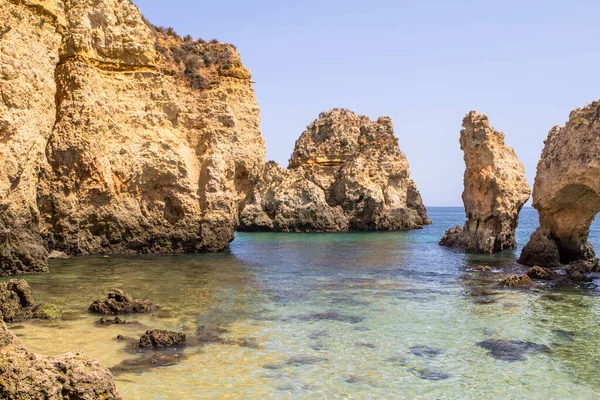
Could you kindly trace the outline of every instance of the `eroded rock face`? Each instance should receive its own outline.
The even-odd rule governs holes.
[[[472,110],[464,119],[460,139],[460,144],[463,151],[466,168],[464,176],[464,186],[463,199],[467,220],[463,228],[459,226],[448,230],[439,243],[444,246],[462,248],[470,252],[492,253],[516,247],[515,230],[518,224],[519,212],[530,197],[530,189],[527,182],[523,165],[518,159],[513,149],[504,144],[504,134],[491,127],[486,116]]]
[[[13,333],[9,331],[0,316],[0,398],[16,400],[37,399],[80,399],[84,400],[103,399],[122,399],[117,391],[110,371],[95,360],[81,353],[68,353],[55,358],[50,358],[30,353]]]
[[[11,280],[4,282],[0,282],[0,313],[6,322],[16,322],[26,320],[33,317],[33,311],[35,304],[35,299],[33,291],[26,281],[22,280],[11,279]]]
[[[250,80],[251,74],[241,63],[239,54],[232,45],[186,40],[148,25],[137,8],[128,0],[22,0],[0,0],[0,142],[0,275],[45,272],[48,251],[61,251],[68,254],[117,253],[157,253],[219,251],[227,247],[238,224],[239,210],[265,166],[265,149],[259,126],[259,111]]]
[[[539,212],[540,227],[531,237],[529,242],[523,250],[519,261],[523,264],[550,267],[581,260],[593,260],[595,256],[592,245],[587,241],[590,226],[600,208],[600,100],[571,112],[569,119],[565,126],[552,128],[545,142],[545,147],[538,165],[533,194],[533,205]]]
[[[409,166],[405,155],[400,150],[390,117],[380,117],[376,122],[343,109],[335,109],[321,114],[317,120],[310,124],[298,140],[287,170],[272,162],[267,163],[262,179],[255,188],[253,196],[241,215],[241,230],[254,231],[302,231],[393,230],[418,228],[430,223],[415,183],[410,178]]]

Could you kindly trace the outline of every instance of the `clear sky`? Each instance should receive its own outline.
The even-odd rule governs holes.
[[[173,26],[179,34],[234,43],[240,51],[244,64],[253,72],[268,157],[286,166],[296,140],[305,128],[322,111],[336,107],[343,107],[374,118],[384,114],[392,117],[401,148],[409,158],[412,174],[427,206],[461,205],[463,163],[458,141],[462,118],[471,108],[487,114],[493,127],[506,133],[506,142],[515,149],[525,168],[531,185],[545,137],[552,126],[564,124],[571,110],[600,98],[600,1],[522,1],[336,0],[239,0],[217,1],[179,0],[133,0],[154,25]]]

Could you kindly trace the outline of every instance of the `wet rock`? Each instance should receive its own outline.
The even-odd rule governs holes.
[[[125,360],[120,363],[111,369],[113,374],[118,375],[125,373],[139,373],[154,368],[174,366],[188,358],[188,356],[180,352],[154,352],[150,355],[146,355],[139,357]]]
[[[120,289],[114,288],[108,294],[106,298],[96,300],[90,305],[89,310],[90,312],[106,315],[113,315],[133,313],[151,313],[160,309],[160,305],[156,305],[148,300],[135,299],[131,296]]]
[[[30,399],[80,399],[84,400],[99,399],[121,399],[116,389],[111,372],[95,360],[81,353],[69,353],[53,358],[49,358],[29,352],[18,338],[8,330],[0,317],[0,398],[5,399],[23,400]]]
[[[329,321],[344,322],[352,324],[360,323],[364,321],[364,317],[356,316],[341,314],[337,312],[333,311],[334,312],[328,312],[314,313],[307,316],[299,318],[305,321],[317,321],[322,320]]]
[[[527,273],[527,277],[528,275],[531,279],[546,280],[550,280],[554,279],[555,275],[553,271],[551,269],[547,268],[543,268],[538,266],[533,266]]]
[[[569,264],[565,269],[568,277],[573,281],[577,282],[581,282],[592,281],[593,277],[589,276],[589,274],[596,273],[600,272],[600,266],[596,258],[595,260],[583,260],[575,261]]]
[[[32,318],[32,309],[35,304],[35,300],[33,291],[27,282],[23,280],[12,279],[5,282],[0,282],[0,314],[3,314],[5,322],[16,322],[26,320]]]
[[[463,151],[466,168],[464,176],[464,186],[463,199],[467,220],[463,228],[459,226],[449,229],[441,240],[439,245],[464,249],[469,252],[486,253],[498,252],[516,247],[515,230],[518,224],[519,212],[530,196],[530,189],[527,182],[523,165],[518,159],[513,149],[505,145],[504,134],[491,127],[487,117],[472,110],[463,120],[463,128],[460,134],[460,144]]]
[[[475,271],[484,272],[492,272],[493,270],[490,266],[482,265],[478,266],[471,267],[471,270]]]
[[[421,345],[417,345],[419,346],[412,346],[409,350],[411,354],[421,357],[427,357],[431,358],[436,357],[444,353],[445,352],[441,349],[436,347]]]
[[[318,119],[311,123],[297,141],[287,170],[272,162],[267,163],[262,178],[254,188],[254,192],[240,217],[242,230],[251,231],[341,231],[394,230],[419,228],[430,223],[415,183],[410,177],[409,165],[406,156],[401,152],[390,117],[380,117],[376,121],[343,109],[335,109],[320,114]]]
[[[412,369],[410,370],[422,379],[429,380],[444,380],[450,378],[450,374],[443,371],[434,369],[425,368],[423,369]]]
[[[39,319],[50,320],[60,319],[63,315],[62,311],[57,305],[51,304],[41,303],[43,304],[36,305],[33,309],[33,318]]]
[[[48,259],[69,259],[70,257],[70,256],[63,252],[59,251],[53,251],[48,255]]]
[[[326,359],[318,357],[303,356],[299,356],[297,357],[293,357],[289,359],[286,363],[286,365],[295,366],[312,365],[326,361]]]
[[[148,331],[139,339],[139,348],[153,348],[157,349],[175,347],[183,347],[186,343],[186,335],[182,333],[157,329]]]
[[[131,322],[128,322],[118,317],[112,318],[106,317],[102,317],[101,319],[95,322],[98,325],[102,325],[106,326],[111,325],[119,325],[128,324]]]
[[[518,276],[514,275],[508,277],[504,279],[498,284],[500,287],[511,288],[528,288],[533,286],[535,284],[531,280],[528,275],[524,275]]]
[[[477,345],[482,348],[488,350],[488,355],[496,359],[506,361],[523,361],[527,359],[524,355],[529,354],[537,354],[551,351],[547,346],[530,342],[514,340],[495,339],[491,339],[478,343]]]
[[[311,345],[311,349],[315,350],[316,351],[321,351],[325,349],[325,346],[322,344],[317,344],[312,346]]]

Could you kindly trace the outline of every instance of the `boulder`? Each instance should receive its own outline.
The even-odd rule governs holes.
[[[524,168],[512,148],[504,144],[504,133],[496,131],[490,124],[487,117],[472,110],[463,120],[463,128],[460,135],[460,144],[463,151],[466,168],[464,176],[464,191],[462,196],[467,219],[464,227],[458,226],[447,230],[440,242],[442,246],[461,248],[469,252],[484,253],[493,253],[516,247],[515,230],[518,224],[520,210],[530,197],[530,189],[526,179]]]
[[[155,329],[148,331],[140,338],[139,343],[139,348],[163,348],[180,347],[185,346],[186,342],[186,335],[182,333],[164,330]]]
[[[15,335],[9,331],[0,317],[0,398],[14,400],[45,399],[51,400],[70,399],[92,400],[97,399],[104,399],[108,400],[121,399],[109,370],[90,357],[80,353],[69,353],[53,358],[49,358],[29,352]]]
[[[600,210],[600,115],[600,100],[583,107],[572,111],[566,125],[552,128],[545,142],[545,146],[538,164],[533,194],[533,206],[538,210],[540,226],[532,235],[528,243],[523,249],[519,262],[526,265],[537,265],[545,267],[552,267],[582,260],[594,261],[595,257],[593,247],[588,241],[590,226],[596,215]]]
[[[157,305],[148,300],[139,299],[135,299],[130,295],[126,293],[122,290],[114,287],[108,294],[106,298],[96,300],[90,305],[89,310],[90,312],[106,315],[116,315],[132,313],[151,313],[160,309],[160,305]]]
[[[375,121],[343,109],[335,109],[320,114],[319,118],[309,125],[297,141],[287,169],[283,169],[273,162],[267,163],[262,177],[242,213],[240,231],[318,232],[394,230],[419,228],[430,223],[415,183],[410,177],[409,165],[406,157],[400,150],[391,119],[387,117],[381,117]]]
[[[0,312],[6,322],[16,322],[29,319],[33,316],[32,311],[35,304],[35,299],[33,291],[27,282],[23,280],[12,279],[4,282],[0,282]]]
[[[535,285],[528,275],[522,275],[520,276],[514,275],[506,278],[502,280],[499,284],[499,286],[509,288],[527,288]]]
[[[555,278],[555,274],[551,269],[547,268],[543,268],[538,266],[533,266],[527,273],[527,277],[528,275],[531,279],[546,280],[551,280]]]

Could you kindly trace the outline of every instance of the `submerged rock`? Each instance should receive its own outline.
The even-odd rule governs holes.
[[[444,380],[450,378],[450,374],[440,370],[433,369],[427,368],[421,369],[411,369],[412,373],[413,372],[422,379],[429,380]]]
[[[298,140],[287,170],[272,162],[267,163],[263,175],[241,215],[241,231],[282,231],[286,232],[395,230],[419,228],[430,223],[415,183],[410,178],[409,166],[405,155],[400,150],[390,117],[381,117],[375,121],[341,108],[322,113],[307,129]]]
[[[57,305],[51,304],[41,303],[43,304],[36,305],[33,309],[33,318],[50,320],[59,319],[62,317],[62,311]]]
[[[138,373],[143,372],[149,369],[163,367],[173,366],[188,358],[186,354],[179,352],[152,352],[152,354],[125,360],[110,369],[114,375],[119,375],[125,373]]]
[[[488,350],[488,355],[499,360],[515,362],[513,361],[523,361],[527,359],[525,355],[529,353],[535,354],[549,352],[550,350],[547,346],[530,342],[514,340],[494,339],[483,341],[477,344],[480,347]]]
[[[460,139],[461,148],[464,152],[465,169],[463,199],[467,220],[464,227],[457,226],[448,230],[440,242],[442,246],[462,248],[470,252],[491,253],[516,248],[515,230],[518,224],[519,212],[530,197],[530,189],[527,182],[523,165],[518,159],[513,149],[504,144],[504,134],[491,127],[487,117],[472,110],[464,119]]]
[[[364,321],[364,317],[343,314],[333,311],[331,312],[323,312],[310,314],[310,315],[299,318],[304,321],[314,321],[323,320],[339,322],[344,322],[354,324],[360,323]]]
[[[113,288],[104,299],[97,299],[90,305],[89,310],[90,312],[106,315],[115,315],[133,313],[151,313],[160,309],[160,305],[153,304],[150,300],[135,299],[130,295],[125,293],[123,290],[117,288]]]
[[[216,252],[225,249],[234,237],[240,208],[265,165],[265,149],[260,130],[260,114],[251,83],[251,74],[242,64],[239,53],[233,45],[215,42],[184,40],[174,33],[149,25],[133,2],[120,0],[68,1],[0,0],[0,26],[2,47],[0,93],[0,275],[47,272],[48,249],[69,254]]]
[[[525,275],[518,276],[514,275],[506,278],[502,280],[499,284],[499,286],[509,288],[528,288],[535,285],[532,281],[529,276]]]
[[[12,279],[4,282],[0,282],[0,312],[6,322],[17,322],[32,318],[32,310],[35,304],[35,299],[33,291],[27,282],[23,280]]]
[[[588,241],[590,226],[595,216],[600,210],[600,170],[597,165],[600,154],[600,100],[583,107],[572,111],[565,126],[552,128],[545,142],[545,146],[538,164],[533,194],[533,206],[538,210],[540,226],[532,235],[528,244],[524,247],[519,262],[526,265],[538,265],[544,267],[552,267],[581,260],[592,260],[596,257],[592,246]]]
[[[164,330],[155,329],[148,331],[140,338],[139,343],[139,348],[153,348],[157,349],[160,348],[181,347],[185,346],[186,342],[186,335],[182,333]]]
[[[428,357],[432,358],[437,356],[443,354],[444,351],[441,349],[436,347],[421,345],[416,345],[418,346],[413,346],[409,349],[411,354],[421,357]]]
[[[31,353],[27,350],[18,338],[8,330],[0,317],[0,398],[5,399],[23,400],[36,399],[80,399],[84,400],[101,399],[122,399],[117,391],[110,371],[95,360],[83,354],[77,353],[69,353],[53,358],[49,358]]]

